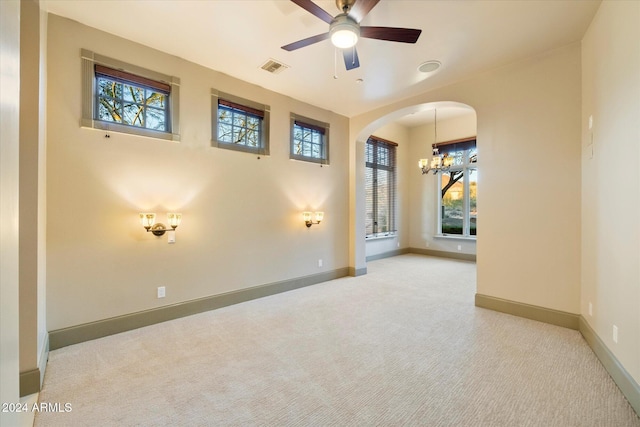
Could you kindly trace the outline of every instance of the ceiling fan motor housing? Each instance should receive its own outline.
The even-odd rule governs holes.
[[[351,8],[354,4],[356,0],[336,0],[336,5],[338,9],[345,13],[347,13]]]
[[[360,28],[357,22],[345,13],[343,13],[336,16],[330,25],[330,37],[334,45],[339,48],[348,48],[354,46],[360,36]]]

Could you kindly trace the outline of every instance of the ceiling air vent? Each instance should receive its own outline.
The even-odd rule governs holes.
[[[287,68],[289,68],[290,67],[286,65],[273,59],[268,59],[261,67],[262,69],[269,72],[273,74],[277,74],[281,72]]]

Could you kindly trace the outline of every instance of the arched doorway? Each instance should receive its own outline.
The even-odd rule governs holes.
[[[365,227],[363,238],[356,237],[356,250],[368,260],[410,252],[445,256],[462,259],[476,259],[477,224],[478,165],[475,138],[477,131],[476,112],[471,106],[456,102],[442,101],[425,103],[404,108],[385,115],[371,122],[356,135],[356,168],[361,167],[365,171],[356,173],[357,179],[366,181],[369,174],[367,154],[372,152],[371,147],[367,149],[370,136],[396,143],[396,154],[395,231],[372,232],[371,221],[371,189],[366,182],[360,182],[356,187],[356,214],[365,219],[358,228]],[[435,143],[442,144],[458,140],[474,141],[454,154],[458,163],[447,172],[422,174],[417,161],[425,158],[430,161],[433,156],[431,147]]]

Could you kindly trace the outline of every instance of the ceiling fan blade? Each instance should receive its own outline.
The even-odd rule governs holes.
[[[283,49],[288,51],[292,51],[300,48],[305,47],[318,42],[325,40],[329,38],[329,33],[324,33],[297,41],[281,47]]]
[[[355,3],[349,12],[349,16],[353,18],[358,23],[378,4],[380,0],[356,0]]]
[[[354,47],[350,48],[343,49],[343,55],[345,63],[346,69],[349,70],[357,68],[360,66],[357,52],[354,45]]]
[[[416,43],[420,35],[422,30],[418,29],[397,28],[391,27],[384,27],[362,26],[360,29],[360,37],[407,43]]]
[[[330,24],[333,21],[334,17],[311,1],[312,0],[291,0],[291,1],[320,19]]]

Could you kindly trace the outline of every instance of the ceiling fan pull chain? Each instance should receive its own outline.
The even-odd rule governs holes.
[[[334,48],[334,74],[333,78],[336,79],[338,79],[337,72],[337,48]]]

